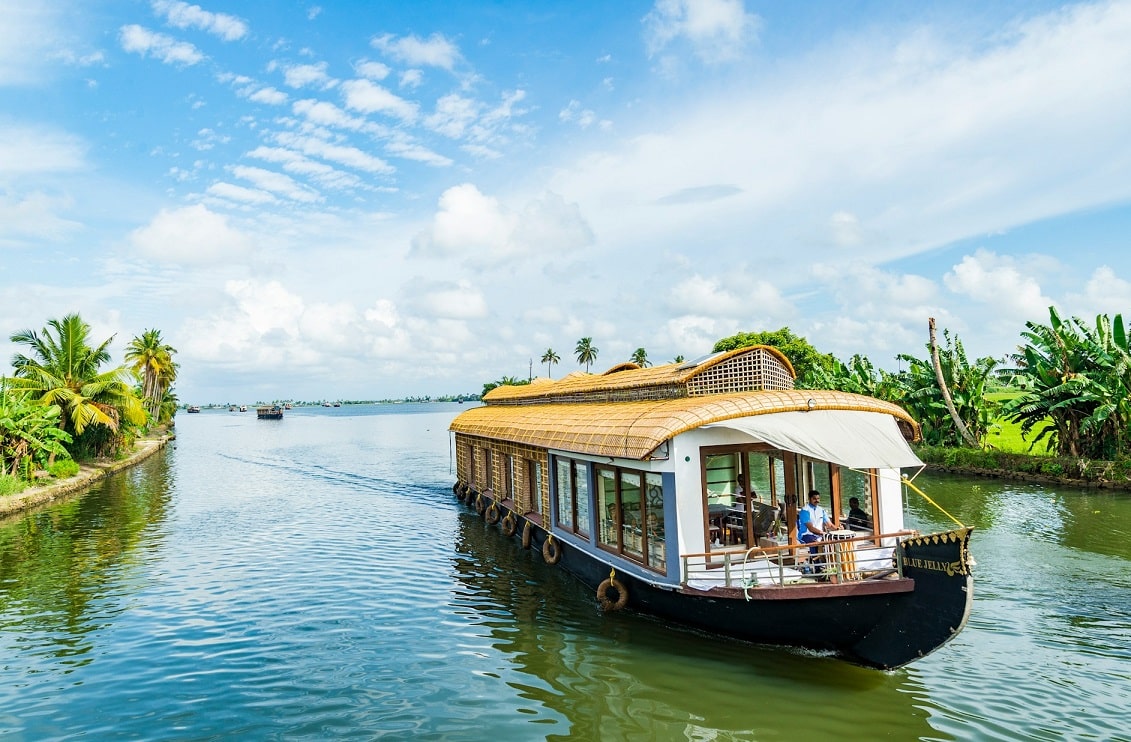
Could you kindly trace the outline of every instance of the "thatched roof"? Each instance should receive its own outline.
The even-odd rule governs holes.
[[[620,402],[489,405],[468,410],[453,421],[449,429],[458,433],[570,452],[641,460],[646,459],[661,443],[689,430],[730,419],[789,411],[822,410],[853,410],[888,414],[896,418],[905,437],[911,440],[919,439],[919,429],[914,420],[899,406],[860,395],[820,390],[779,390],[719,394],[700,397]]]
[[[601,374],[571,373],[558,380],[537,379],[537,383],[522,386],[505,385],[496,387],[483,398],[486,405],[520,404],[564,402],[614,402],[710,395],[730,392],[791,389],[796,374],[788,359],[777,349],[770,346],[753,346],[716,354],[694,361],[642,368],[633,363],[620,363]]]

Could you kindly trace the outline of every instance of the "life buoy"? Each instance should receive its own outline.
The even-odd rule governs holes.
[[[506,516],[503,519],[500,527],[504,536],[510,537],[514,535],[517,530],[518,522],[512,511],[508,511]]]
[[[476,511],[479,515],[483,515],[487,508],[486,500],[481,493],[477,497],[475,504]]]
[[[497,501],[493,501],[486,509],[484,516],[485,520],[492,525],[499,522],[500,516],[500,510]]]
[[[542,552],[544,559],[547,564],[554,565],[560,561],[561,555],[561,548],[551,534],[547,538],[542,547]]]
[[[597,590],[597,597],[602,611],[607,612],[618,611],[622,609],[626,606],[628,599],[628,591],[621,582],[610,576],[603,581],[599,586]],[[616,600],[609,600],[608,593],[610,589],[614,590],[616,594]]]
[[[525,524],[522,536],[522,545],[524,549],[530,549],[532,541],[533,528],[528,520]]]

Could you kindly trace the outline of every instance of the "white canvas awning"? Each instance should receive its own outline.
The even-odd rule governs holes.
[[[779,448],[855,469],[917,467],[923,466],[903,437],[894,418],[883,413],[845,410],[816,410],[805,412],[787,412],[730,419],[705,427],[722,427],[739,431]]]

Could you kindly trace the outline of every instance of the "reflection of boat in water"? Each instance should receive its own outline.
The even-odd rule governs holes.
[[[864,396],[818,390],[793,390],[793,368],[778,350],[762,346],[717,354],[689,363],[642,369],[625,363],[601,375],[572,374],[560,380],[496,388],[484,398],[485,405],[461,413],[450,426],[456,438],[457,495],[524,545],[540,547],[547,562],[559,563],[595,590],[606,611],[629,606],[706,630],[753,641],[833,650],[851,661],[882,668],[900,667],[938,648],[965,626],[972,598],[968,527],[926,537],[904,529],[900,468],[921,465],[906,441],[918,437],[918,426],[900,407]],[[822,493],[836,527],[813,545],[798,542],[799,497],[814,488]],[[844,516],[850,495],[860,498],[877,530],[849,531]]]
[[[257,419],[283,419],[283,408],[277,404],[275,405],[270,405],[257,407]]]
[[[200,413],[202,409],[198,406],[188,406],[186,411],[189,413]]]

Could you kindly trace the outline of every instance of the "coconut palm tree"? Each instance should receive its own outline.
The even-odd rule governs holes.
[[[170,388],[176,377],[178,367],[173,358],[177,351],[170,345],[164,343],[159,330],[147,328],[142,335],[134,338],[127,347],[124,360],[131,363],[131,368],[142,381],[142,395],[147,411],[155,422],[158,420],[160,409],[166,390]]]
[[[111,453],[122,441],[121,424],[142,425],[146,420],[146,410],[128,382],[131,372],[124,366],[101,372],[101,366],[111,360],[107,349],[113,336],[95,347],[89,346],[90,326],[77,314],[70,314],[60,320],[52,319],[42,331],[26,330],[10,336],[12,343],[29,346],[31,355],[16,354],[12,361],[15,377],[9,381],[10,388],[27,392],[31,400],[61,408],[61,428],[74,436],[74,449],[97,456]]]
[[[551,368],[551,364],[556,364],[560,362],[560,356],[551,348],[547,348],[540,361],[547,364],[548,377],[552,377]]]
[[[629,360],[642,368],[648,367],[652,365],[648,360],[646,350],[642,347],[635,350]]]
[[[590,365],[595,362],[598,356],[599,349],[593,346],[591,337],[583,337],[577,343],[575,350],[575,355],[578,362],[585,365],[586,374],[588,373]]]

